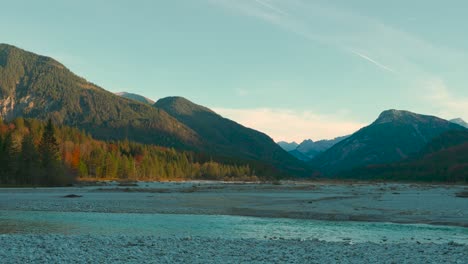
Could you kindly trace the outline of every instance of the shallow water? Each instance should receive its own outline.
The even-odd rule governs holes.
[[[19,234],[87,234],[118,235],[152,235],[162,237],[184,237],[193,236],[215,238],[246,238],[267,239],[274,238],[297,239],[317,239],[327,241],[372,242],[381,243],[418,242],[425,243],[445,243],[452,241],[468,245],[468,228],[414,224],[373,223],[365,222],[341,222],[272,218],[265,218],[234,216],[205,215],[161,214],[106,213],[70,212],[16,211],[0,211],[0,234],[12,233]]]

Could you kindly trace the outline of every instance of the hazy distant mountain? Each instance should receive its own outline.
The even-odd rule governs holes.
[[[466,128],[468,128],[468,123],[466,123],[463,119],[459,118],[455,118],[455,119],[450,120],[450,122],[457,124]]]
[[[291,142],[281,141],[276,143],[278,144],[278,145],[286,151],[288,151],[288,152],[296,149],[299,144],[295,142]]]
[[[464,130],[465,128],[438,117],[422,115],[406,111],[393,110],[389,110],[381,113],[377,120],[370,125],[361,129],[349,137],[338,143],[311,161],[312,164],[319,168],[324,174],[329,175],[333,174],[337,172],[371,164],[388,163],[398,161],[420,151],[426,144],[436,137],[445,132],[451,130]]]
[[[319,154],[327,150],[339,142],[350,136],[348,135],[349,136],[344,136],[335,138],[330,140],[320,140],[315,142],[310,139],[306,140],[304,140],[301,144],[297,145],[299,146],[295,149],[309,158],[309,160],[314,158],[315,157]]]
[[[431,181],[454,182],[468,182],[468,130],[462,131],[448,131],[435,138],[430,142],[417,154],[409,158],[396,163],[376,165],[371,165],[341,173],[337,176],[341,178],[366,179],[399,180],[414,181]]]
[[[303,161],[307,161],[306,162],[311,160],[311,158],[302,153],[296,149],[289,151],[289,155],[290,154],[299,160]]]
[[[128,99],[134,100],[151,105],[153,105],[155,102],[152,100],[141,95],[136,94],[132,93],[124,92],[119,92],[115,94],[117,95]]]
[[[253,160],[267,162],[279,168],[293,172],[297,175],[307,176],[308,172],[304,169],[306,165],[290,155],[279,146],[269,137],[265,134],[260,132],[243,126],[231,120],[224,118],[208,108],[195,104],[182,97],[168,97],[158,100],[153,106],[162,109],[193,130],[203,139],[202,143],[206,146],[208,151],[219,155],[247,157]]]

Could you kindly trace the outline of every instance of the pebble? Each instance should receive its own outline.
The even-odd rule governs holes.
[[[346,242],[326,242],[315,240],[280,239],[270,240],[189,237],[182,238],[162,238],[154,236],[136,236],[60,235],[28,235],[10,234],[0,236],[0,259],[2,264],[18,263],[160,263],[311,263],[461,263],[468,258],[468,245],[456,243],[437,244],[431,243],[418,243],[389,244],[383,245],[369,242],[350,244]]]

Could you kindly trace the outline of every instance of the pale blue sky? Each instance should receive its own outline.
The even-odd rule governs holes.
[[[12,44],[31,51],[56,58],[79,75],[113,92],[127,91],[141,94],[153,99],[174,95],[179,95],[211,108],[241,123],[265,132],[277,140],[293,140],[329,138],[349,133],[374,120],[382,110],[391,108],[404,109],[448,118],[457,117],[468,118],[468,37],[466,33],[468,1],[410,1],[338,0],[334,1],[282,0],[253,0],[119,1],[87,0],[8,1],[0,0],[0,42]]]

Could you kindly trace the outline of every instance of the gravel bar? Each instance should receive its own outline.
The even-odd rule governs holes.
[[[468,246],[452,242],[444,244],[423,243],[387,244],[366,243],[326,242],[315,240],[299,240],[281,239],[267,240],[245,239],[219,239],[192,237],[174,238],[161,238],[153,236],[106,236],[84,235],[25,235],[9,234],[0,236],[0,263],[12,263],[468,263]]]

